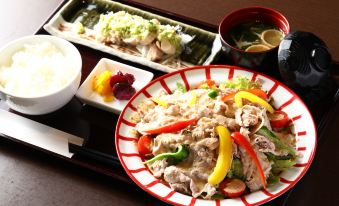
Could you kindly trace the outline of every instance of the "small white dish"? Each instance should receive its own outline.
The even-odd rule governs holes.
[[[152,79],[154,75],[150,72],[143,70],[124,64],[106,58],[102,58],[95,67],[85,80],[77,91],[76,96],[83,102],[89,105],[114,113],[119,114],[127,104],[128,100],[121,100],[115,99],[111,102],[105,102],[102,97],[96,92],[92,90],[92,84],[95,76],[99,75],[101,73],[106,70],[111,70],[114,74],[120,71],[123,73],[129,73],[134,75],[135,81],[132,86],[138,91],[149,83]]]

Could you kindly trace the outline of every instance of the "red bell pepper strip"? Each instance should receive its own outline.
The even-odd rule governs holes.
[[[152,139],[151,137],[147,135],[144,135],[140,137],[137,143],[137,148],[140,155],[144,156],[148,154],[151,154],[152,152],[153,137]]]
[[[214,80],[206,79],[208,80],[203,81],[196,86],[196,88],[200,88],[201,86],[205,85],[209,88],[211,88],[216,85]]]
[[[247,90],[241,90],[227,94],[222,97],[221,100],[225,102],[226,101],[230,100],[230,99],[234,98],[235,94],[239,92],[240,91],[246,91],[251,93],[263,99],[268,99],[268,96],[265,91],[264,91],[260,89],[249,89]]]
[[[231,135],[231,136],[235,142],[237,144],[244,148],[246,151],[250,156],[255,163],[258,170],[261,181],[263,188],[266,188],[266,181],[263,169],[262,168],[258,158],[250,143],[247,140],[240,132],[233,132]]]
[[[178,121],[174,123],[157,128],[148,130],[143,132],[149,134],[153,134],[168,133],[172,133],[177,132],[183,129],[184,129],[189,126],[196,123],[197,119],[196,118],[192,118],[194,119]]]
[[[233,92],[225,95],[221,97],[221,99],[224,103],[225,102],[234,98],[235,95],[238,91],[237,92]]]
[[[276,111],[272,114],[268,113],[268,117],[270,121],[271,126],[274,128],[281,128],[285,127],[288,123],[289,121],[288,116],[285,112],[281,111]]]
[[[259,97],[266,100],[268,99],[268,96],[266,92],[260,89],[247,89],[249,90],[245,90],[247,91],[253,94],[254,94]]]

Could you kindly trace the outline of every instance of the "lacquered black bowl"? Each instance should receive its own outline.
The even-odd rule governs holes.
[[[226,15],[223,19],[219,25],[219,33],[225,55],[230,63],[236,65],[244,67],[258,71],[270,74],[272,73],[272,69],[278,71],[277,56],[278,46],[268,50],[259,52],[247,52],[243,50],[237,48],[233,46],[228,42],[226,38],[230,31],[233,27],[239,24],[244,23],[251,21],[259,21],[276,26],[278,28],[286,35],[290,32],[290,27],[288,22],[286,18],[280,13],[272,9],[263,7],[256,6],[254,7],[243,8],[232,12]]]

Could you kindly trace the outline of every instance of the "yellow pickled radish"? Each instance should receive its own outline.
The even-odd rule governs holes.
[[[103,101],[106,102],[112,102],[114,100],[114,96],[112,95],[106,95],[108,96],[104,96]]]
[[[105,96],[112,95],[112,90],[110,86],[110,77],[112,76],[112,72],[107,70],[95,77],[92,85],[92,89],[100,94],[100,95]]]

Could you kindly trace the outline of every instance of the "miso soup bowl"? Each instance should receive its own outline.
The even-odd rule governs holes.
[[[52,112],[66,105],[74,96],[80,84],[82,65],[82,59],[80,53],[74,45],[67,41],[58,37],[47,35],[33,35],[29,36],[23,37],[9,43],[0,49],[0,68],[6,66],[6,67],[10,65],[12,60],[12,56],[17,52],[23,49],[25,44],[33,44],[48,41],[57,47],[64,55],[68,60],[69,64],[75,69],[74,75],[70,78],[67,84],[62,87],[58,88],[53,92],[37,96],[22,96],[10,92],[0,85],[0,101],[5,101],[6,103],[11,109],[24,114],[33,115],[40,115]]]
[[[233,64],[266,73],[271,74],[278,73],[277,56],[278,50],[278,46],[265,51],[257,52],[247,52],[243,50],[237,48],[233,46],[228,42],[226,37],[230,34],[230,30],[239,24],[255,21],[260,21],[264,23],[270,24],[277,27],[286,35],[290,32],[290,27],[288,22],[286,18],[279,12],[269,8],[255,6],[253,7],[243,8],[232,12],[226,15],[223,19],[219,25],[219,33],[221,40],[222,44],[222,48],[229,62]]]

